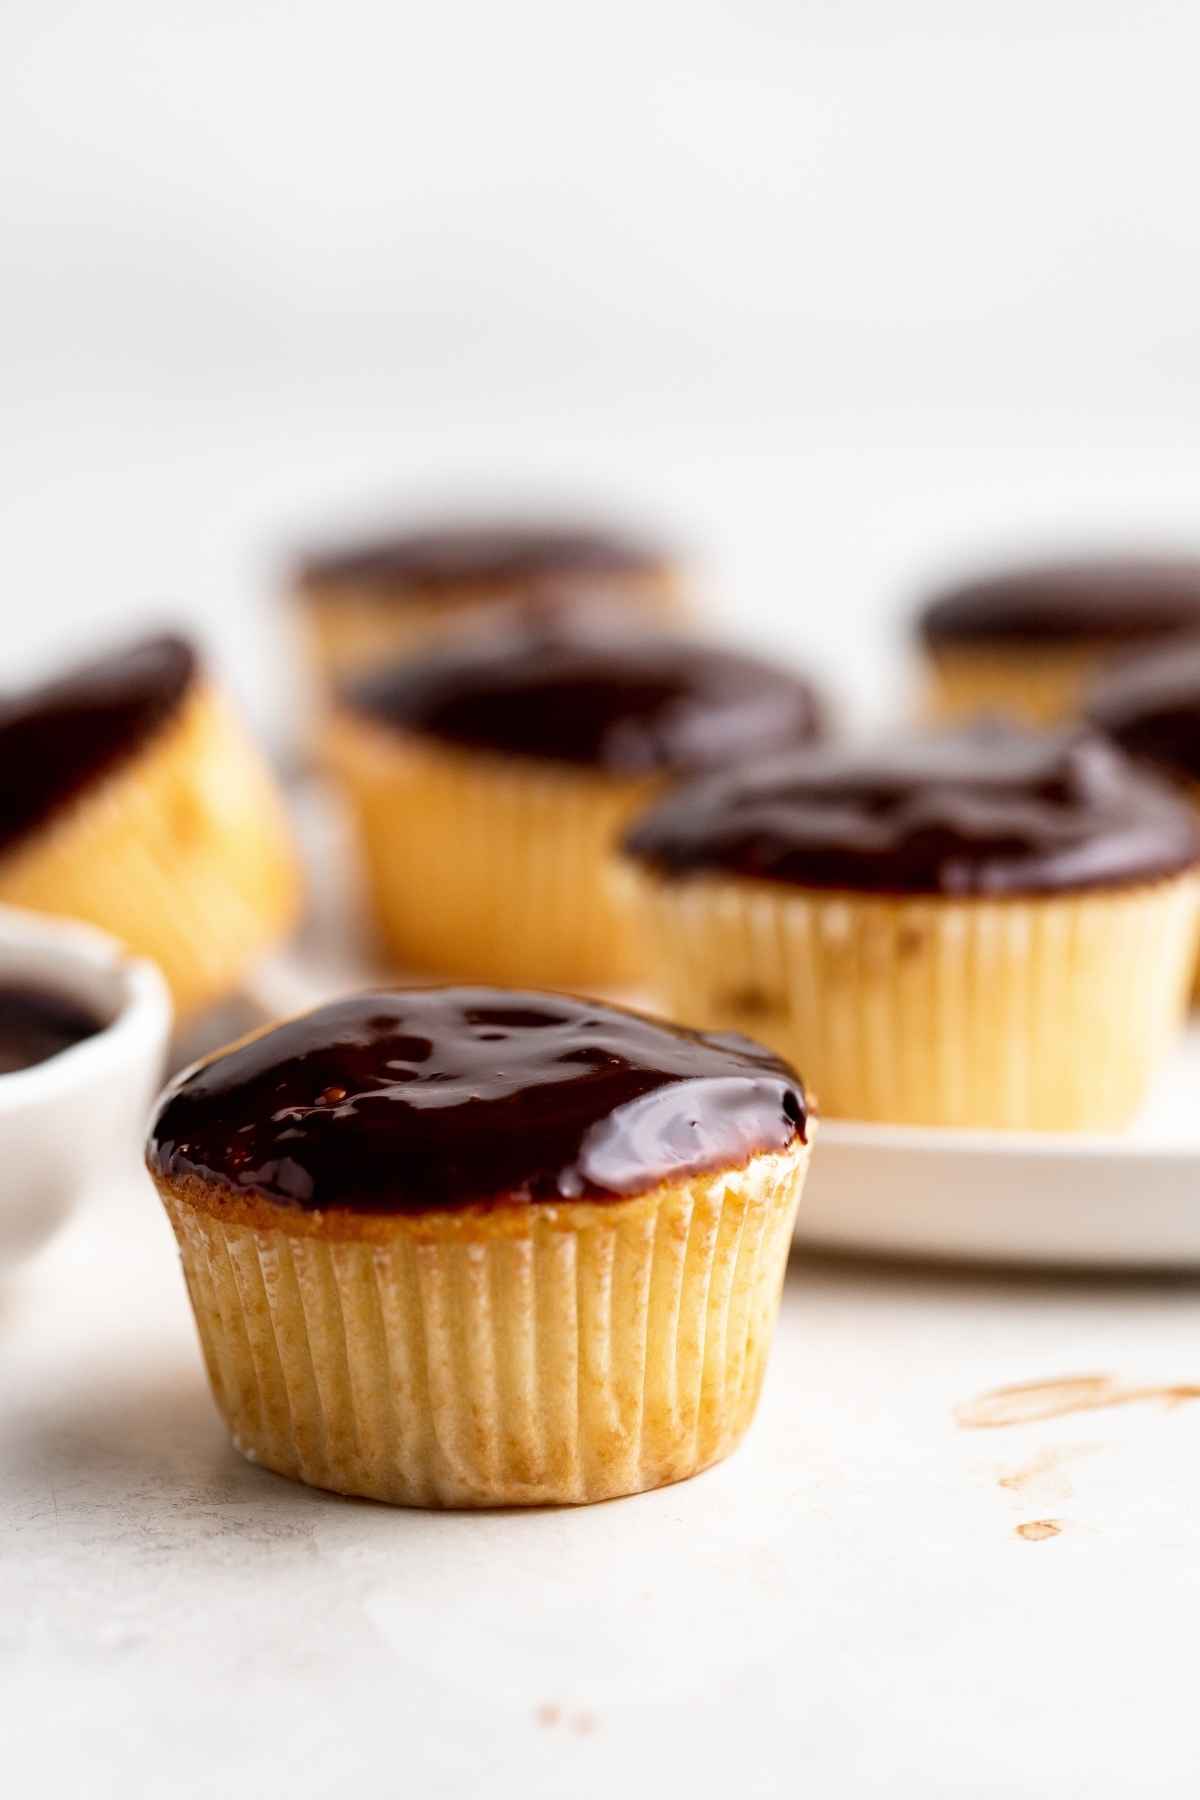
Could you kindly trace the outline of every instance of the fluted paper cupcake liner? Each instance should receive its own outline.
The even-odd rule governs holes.
[[[793,1060],[819,1101],[822,1113],[870,1121],[965,1127],[1112,1130],[1129,1122],[1181,1024],[1194,963],[1200,883],[1194,875],[1096,893],[1004,900],[878,897],[799,890],[772,883],[717,877],[674,880],[630,868],[626,873],[665,1003],[684,1024],[746,1032]]]
[[[552,986],[618,986],[636,982],[642,972],[635,937],[612,873],[612,850],[625,823],[657,789],[657,784],[445,747],[339,716],[329,732],[330,763],[340,777],[359,831],[370,897],[383,939],[399,966],[426,968],[500,982]]]
[[[1066,647],[1031,645],[1010,651],[992,647],[927,650],[924,714],[931,722],[953,724],[988,715],[1003,716],[1039,725],[1050,725],[1080,717],[1090,685],[1112,652],[1102,644]]]
[[[238,1448],[253,1461],[314,1485],[402,1504],[458,1507],[595,1501],[686,1478],[729,1453],[752,1419],[761,1386],[808,1151],[755,1155],[743,1169],[665,1185],[644,1196],[600,1204],[512,1205],[481,1212],[371,1218],[300,1214],[261,1203],[278,1224],[232,1207],[210,1210],[182,1189],[159,1183],[177,1238],[214,1395]]]
[[[213,691],[201,683],[185,700],[178,717],[113,773],[93,784],[0,861],[0,902],[82,919],[101,927],[162,967],[172,991],[177,1013],[184,1016],[233,991],[255,956],[286,934],[298,907],[298,866],[274,784],[240,722]]]

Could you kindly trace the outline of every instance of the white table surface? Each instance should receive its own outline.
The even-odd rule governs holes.
[[[228,1447],[206,1391],[173,1244],[148,1183],[132,1182],[89,1210],[0,1293],[0,1730],[7,1792],[74,1796],[373,1795],[575,1797],[679,1791],[706,1795],[1194,1795],[1200,1769],[1195,1723],[1194,1600],[1200,1597],[1200,1406],[1152,1401],[998,1430],[964,1430],[954,1409],[995,1385],[1101,1370],[1151,1385],[1200,1378],[1197,1287],[1190,1279],[1090,1279],[793,1262],[765,1401],[747,1445],[725,1466],[669,1491],[583,1510],[481,1515],[415,1514],[312,1492],[245,1464]],[[1016,1527],[1048,1518],[1060,1534],[1029,1542]]]

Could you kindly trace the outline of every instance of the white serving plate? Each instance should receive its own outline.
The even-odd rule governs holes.
[[[797,1227],[797,1241],[824,1249],[891,1256],[1109,1268],[1200,1268],[1200,1023],[1191,1030],[1161,1076],[1141,1117],[1130,1130],[1113,1136],[960,1131],[823,1120]],[[307,792],[300,821],[317,879],[309,929],[295,947],[261,967],[248,996],[270,1017],[298,1011],[355,988],[403,979],[372,963],[354,882],[340,878],[354,857],[339,820],[317,791]]]
[[[872,1125],[846,1121],[823,1121],[797,1233],[799,1241],[845,1251],[1020,1263],[1122,1268],[1200,1267],[1200,1029],[1193,1027],[1162,1075],[1141,1118],[1126,1132],[1114,1136],[963,1131]]]

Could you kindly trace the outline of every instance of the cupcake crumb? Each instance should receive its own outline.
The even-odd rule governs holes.
[[[553,1727],[560,1723],[562,1718],[562,1708],[555,1703],[544,1703],[536,1709],[535,1716],[537,1723],[545,1728]]]

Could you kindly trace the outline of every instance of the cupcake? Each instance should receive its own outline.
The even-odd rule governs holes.
[[[671,778],[812,737],[819,725],[811,686],[788,671],[724,649],[625,627],[610,616],[508,620],[501,629],[479,631],[343,690],[328,736],[328,755],[357,823],[374,908],[385,945],[400,968],[428,968],[484,979],[569,987],[614,986],[637,981],[642,966],[611,876],[611,850],[625,822]]]
[[[401,1504],[456,1507],[584,1502],[637,1492],[688,1477],[731,1452],[756,1411],[807,1154],[805,1092],[785,1063],[745,1040],[697,1035],[598,1004],[534,992],[443,988],[358,994],[249,1038],[186,1073],[165,1093],[149,1135],[147,1162],[176,1232],[214,1396],[237,1446],[251,1461],[315,1485]]]
[[[1119,664],[1102,677],[1090,695],[1087,716],[1090,722],[1109,736],[1130,755],[1153,767],[1163,776],[1176,784],[1187,800],[1200,812],[1200,636],[1165,644]],[[1195,993],[1200,997],[1200,969]]]
[[[920,615],[918,629],[927,665],[928,711],[933,718],[953,723],[987,712],[1036,723],[1052,723],[1079,715],[1087,688],[1099,669],[1121,653],[1200,626],[1200,560],[1109,558],[1014,569],[952,588],[933,601]]]
[[[77,667],[56,680],[0,702],[0,902],[78,918],[102,927],[163,968],[179,1015],[187,1015],[234,990],[253,958],[287,932],[297,906],[297,867],[273,783],[242,728],[204,675],[191,648],[177,637],[152,637]]]
[[[289,586],[300,617],[311,663],[326,691],[352,672],[397,659],[465,626],[477,624],[497,609],[529,604],[556,607],[599,598],[654,617],[683,610],[683,571],[666,551],[612,529],[595,526],[496,520],[448,522],[308,554],[294,568]]]
[[[884,1122],[943,1126],[1112,1131],[1128,1122],[1181,1021],[1194,953],[1200,897],[1200,828],[1174,794],[1101,738],[1078,729],[1047,732],[992,724],[872,746],[805,750],[681,789],[638,820],[624,841],[626,882],[672,1009],[694,1025],[748,1030],[786,1055],[803,1043],[806,1071],[826,1113]]]
[[[1089,694],[1086,715],[1089,722],[1119,744],[1128,754],[1151,765],[1187,791],[1200,797],[1200,635],[1178,640],[1121,661],[1099,679]]]

